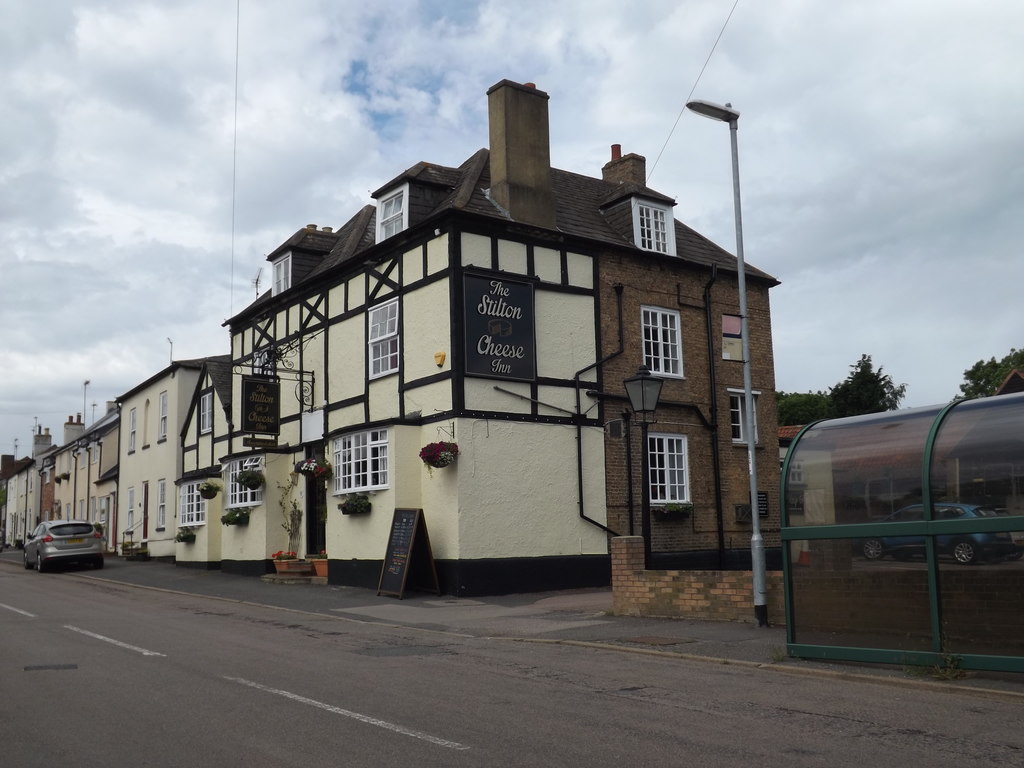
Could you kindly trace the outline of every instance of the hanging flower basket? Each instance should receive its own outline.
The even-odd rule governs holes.
[[[250,490],[256,490],[262,487],[265,483],[265,478],[262,472],[258,470],[242,470],[236,474],[235,480],[238,484]]]
[[[459,453],[458,445],[454,442],[435,442],[425,445],[420,451],[419,456],[424,463],[430,468],[443,468],[449,466],[454,463]]]
[[[327,481],[332,477],[333,471],[331,464],[327,461],[315,458],[310,458],[298,462],[295,466],[296,472],[305,476],[320,480]]]
[[[221,491],[221,487],[218,483],[211,481],[205,481],[198,485],[197,489],[201,497],[205,499],[213,499]]]

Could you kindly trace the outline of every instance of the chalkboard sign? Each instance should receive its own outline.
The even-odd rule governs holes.
[[[377,594],[395,595],[401,599],[406,589],[427,590],[440,594],[439,584],[425,523],[420,509],[396,509],[394,514],[380,577]]]

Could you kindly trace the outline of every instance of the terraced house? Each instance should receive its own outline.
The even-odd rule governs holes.
[[[529,84],[501,81],[488,91],[490,143],[455,168],[420,162],[378,188],[369,204],[338,228],[308,225],[268,255],[274,278],[271,290],[226,322],[231,332],[230,362],[202,370],[184,425],[177,526],[187,528],[174,550],[179,562],[243,573],[265,573],[276,550],[327,551],[331,583],[377,587],[395,510],[420,510],[442,591],[469,595],[608,584],[609,536],[638,530],[640,489],[645,482],[657,509],[674,502],[692,512],[680,520],[655,520],[653,534],[659,550],[721,560],[750,541],[745,429],[767,436],[757,460],[768,498],[778,495],[772,362],[768,291],[775,279],[747,267],[757,425],[743,424],[735,258],[673,218],[673,199],[646,186],[644,158],[615,149],[599,178],[551,168],[548,134],[548,95]],[[629,425],[623,381],[643,365],[666,381],[656,423],[644,447]],[[777,544],[777,510],[764,504],[766,538]],[[638,476],[640,450],[648,451],[652,469],[647,479]]]

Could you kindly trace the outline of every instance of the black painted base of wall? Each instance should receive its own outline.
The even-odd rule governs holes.
[[[224,560],[221,563],[221,571],[227,573],[235,575],[252,576],[261,576],[275,571],[272,561],[268,560],[246,561]]]
[[[441,593],[466,597],[610,586],[611,576],[610,557],[606,555],[470,560],[451,561],[441,560],[435,562]],[[378,589],[382,561],[356,560],[342,561],[330,560],[329,565],[328,584]],[[429,586],[407,582],[406,589],[411,593],[423,590]]]
[[[728,549],[720,553],[716,550],[662,553],[656,552],[652,553],[650,566],[652,570],[751,570],[752,555],[750,549]],[[782,552],[780,548],[765,548],[766,570],[782,571]]]
[[[179,567],[203,570],[221,570],[221,561],[185,561],[175,560],[175,565]]]

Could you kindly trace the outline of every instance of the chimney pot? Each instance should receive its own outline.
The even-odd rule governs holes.
[[[315,223],[311,224],[307,224],[306,227],[307,230],[316,231],[318,227]]]
[[[617,160],[621,159],[621,144],[611,144],[611,160]]]
[[[326,233],[331,233],[333,232],[333,228],[329,226],[323,226],[322,231]]]
[[[526,82],[528,83],[524,83],[525,87],[532,89],[536,89],[536,87],[535,83],[531,82]]]

